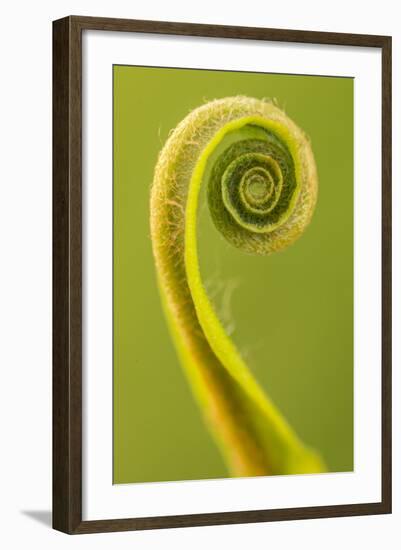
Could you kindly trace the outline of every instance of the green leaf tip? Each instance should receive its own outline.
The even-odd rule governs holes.
[[[230,244],[248,253],[265,255],[286,248],[302,234],[311,219],[317,198],[317,172],[310,143],[301,129],[272,102],[241,96],[217,99],[193,110],[170,134],[158,158],[151,193],[151,237],[162,303],[176,349],[207,423],[222,453],[232,476],[244,476],[313,473],[325,471],[325,466],[317,453],[304,445],[255,380],[213,309],[200,276],[197,243],[197,214],[200,188],[206,185],[210,215],[216,227]]]

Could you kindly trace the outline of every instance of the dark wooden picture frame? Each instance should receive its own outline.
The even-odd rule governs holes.
[[[53,22],[53,528],[71,534],[208,525],[229,524],[391,513],[391,37],[380,36],[178,23],[71,16]],[[382,55],[382,450],[382,496],[380,502],[358,504],[200,514],[190,515],[83,521],[82,516],[82,244],[81,132],[82,118],[81,106],[82,30],[95,30],[243,39],[380,48]]]

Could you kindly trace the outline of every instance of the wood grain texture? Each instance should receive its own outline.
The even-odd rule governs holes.
[[[53,22],[53,527],[68,534],[74,534],[211,525],[215,525],[390,513],[391,509],[391,37],[383,36],[316,32],[306,31],[162,22],[71,16]],[[382,500],[376,503],[204,514],[90,521],[82,521],[82,243],[81,84],[82,31],[87,29],[175,35],[276,41],[380,48],[382,52],[382,315]]]
[[[387,512],[391,514],[392,502],[392,371],[392,273],[392,42],[391,37],[384,37],[382,51],[382,502],[387,507]]]
[[[82,420],[82,357],[81,348],[82,326],[81,293],[82,286],[81,263],[81,207],[82,203],[81,188],[81,62],[80,33],[69,18],[54,22],[53,33],[53,528],[70,533],[74,532],[81,522]]]

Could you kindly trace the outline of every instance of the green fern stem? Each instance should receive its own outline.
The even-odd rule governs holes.
[[[218,444],[232,476],[244,476],[313,473],[325,471],[324,463],[316,452],[304,445],[255,380],[215,312],[200,277],[197,242],[197,214],[200,188],[206,184],[210,213],[215,226],[232,245],[248,253],[267,255],[287,247],[301,235],[311,219],[317,196],[317,174],[311,146],[304,133],[272,102],[239,96],[212,101],[192,111],[172,132],[158,158],[151,194],[151,235],[158,279],[163,306],[177,351],[206,421]]]

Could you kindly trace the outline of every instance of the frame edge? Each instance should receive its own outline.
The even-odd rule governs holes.
[[[66,533],[73,533],[81,522],[81,469],[82,465],[81,452],[81,410],[81,224],[81,76],[80,61],[81,57],[80,34],[70,17],[53,22],[53,216],[53,438],[53,488],[52,492],[53,508],[53,528]]]
[[[382,52],[382,502],[387,514],[392,512],[392,359],[391,355],[392,345],[392,240],[392,36],[383,37]]]
[[[230,524],[384,514],[391,513],[391,308],[391,215],[391,37],[311,31],[242,27],[73,16],[53,21],[53,528],[68,534],[76,534]],[[81,31],[86,29],[245,39],[374,47],[382,48],[382,209],[383,219],[382,242],[383,295],[382,350],[382,501],[377,503],[284,509],[231,512],[192,515],[82,521],[82,343],[82,287],[81,147]]]

